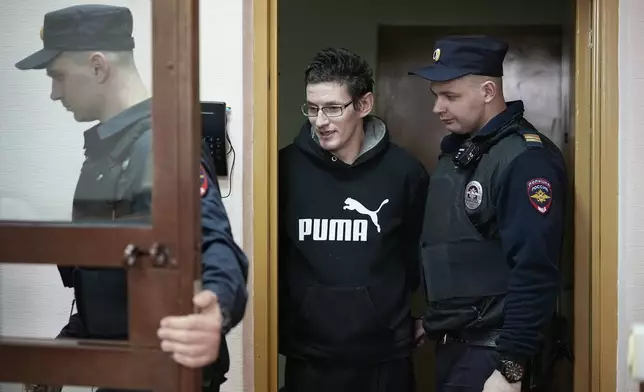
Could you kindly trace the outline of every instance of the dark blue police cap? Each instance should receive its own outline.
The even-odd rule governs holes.
[[[132,14],[128,8],[116,6],[93,4],[72,6],[47,13],[44,18],[44,24],[40,32],[40,36],[43,42],[44,48],[15,64],[17,68],[23,70],[44,68],[61,53],[67,51],[126,51],[134,49],[134,40],[132,36],[133,26]]]
[[[409,74],[420,76],[431,81],[449,81],[470,74],[497,77],[503,76],[503,62],[508,49],[508,44],[499,40],[483,36],[459,36],[443,38],[437,41],[433,53],[433,64],[418,70],[409,72]]]

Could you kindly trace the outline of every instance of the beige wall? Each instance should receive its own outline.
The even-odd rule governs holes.
[[[636,385],[629,378],[626,363],[626,344],[631,325],[635,322],[644,323],[644,198],[644,177],[641,172],[644,167],[644,0],[620,0],[619,19],[620,26],[619,33],[619,139],[619,272],[618,292],[619,298],[618,314],[619,332],[618,368],[618,392],[637,391]]]

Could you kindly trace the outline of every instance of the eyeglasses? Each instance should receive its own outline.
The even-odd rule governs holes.
[[[304,115],[308,117],[317,117],[320,110],[328,117],[338,117],[342,115],[345,108],[346,108],[354,102],[353,100],[343,105],[333,105],[320,108],[314,105],[310,105],[306,103],[301,106],[301,110]]]

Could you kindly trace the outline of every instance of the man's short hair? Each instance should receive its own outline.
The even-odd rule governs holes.
[[[367,61],[355,53],[343,48],[327,48],[317,53],[305,71],[305,85],[332,82],[347,86],[348,92],[355,101],[368,93],[373,92],[373,72]]]
[[[129,50],[130,51],[82,51],[64,52],[65,56],[66,55],[74,61],[79,64],[84,64],[88,60],[92,53],[100,52],[104,55],[107,61],[121,67],[134,67],[135,65],[133,51]]]

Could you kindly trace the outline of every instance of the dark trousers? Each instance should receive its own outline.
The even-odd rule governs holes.
[[[143,391],[129,390],[120,389],[104,388],[100,388],[95,391],[96,392],[141,392]],[[211,386],[207,388],[203,388],[203,392],[219,392],[220,390],[220,386],[218,385],[211,385]],[[152,392],[154,391],[149,391]]]
[[[97,392],[142,392],[144,391],[129,390],[119,389],[105,388],[101,388],[94,391]],[[218,385],[213,385],[207,388],[203,388],[203,392],[219,392],[220,390],[220,386]],[[150,391],[148,392],[152,392],[154,391]]]
[[[204,385],[201,392],[220,392],[220,387],[226,380],[225,374],[229,371],[230,362],[230,358],[226,340],[224,336],[221,342],[219,360],[214,365],[203,368],[204,376],[212,381],[208,385]],[[118,389],[101,387],[94,392],[155,392],[153,391],[142,391],[127,389]]]
[[[374,364],[340,363],[332,361],[306,361],[287,357],[285,369],[285,385],[282,391],[287,392],[415,392],[414,383],[413,363],[411,358],[390,361]]]
[[[486,381],[495,370],[498,358],[498,354],[494,348],[468,345],[464,343],[454,342],[448,342],[444,344],[439,343],[436,348],[436,355],[435,359],[436,367],[436,392],[481,392]]]

